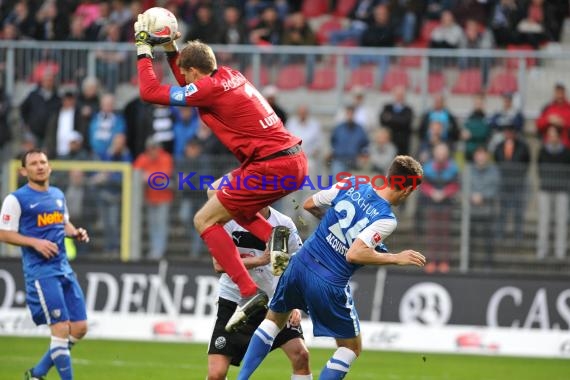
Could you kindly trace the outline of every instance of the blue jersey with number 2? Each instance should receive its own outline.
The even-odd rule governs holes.
[[[353,273],[363,265],[348,263],[345,255],[356,238],[360,238],[365,244],[379,252],[388,252],[383,242],[396,227],[396,218],[389,203],[378,195],[373,187],[369,184],[355,184],[354,178],[350,178],[342,182],[340,182],[331,189],[326,190],[328,199],[319,203],[318,192],[313,199],[318,206],[323,206],[330,203],[330,209],[326,212],[317,229],[308,239],[302,248],[327,269],[330,274],[328,280],[338,284],[348,282]]]

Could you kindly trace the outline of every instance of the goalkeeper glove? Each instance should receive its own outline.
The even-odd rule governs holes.
[[[177,48],[172,37],[170,36],[159,36],[150,32],[153,28],[155,22],[154,18],[146,14],[139,14],[137,21],[134,25],[135,37],[135,41],[137,48],[137,54],[138,58],[145,57],[153,58],[153,47],[159,45],[164,45],[165,50],[168,52],[176,52]],[[179,37],[181,33],[177,32],[175,39]]]

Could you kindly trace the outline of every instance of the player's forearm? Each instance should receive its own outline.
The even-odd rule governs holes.
[[[347,261],[353,264],[366,265],[387,265],[396,264],[395,258],[395,254],[385,253],[379,253],[373,249],[368,247],[364,247],[353,250],[349,250],[347,254]]]
[[[78,233],[77,228],[70,222],[69,222],[64,225],[65,236],[70,237],[75,237]]]
[[[170,86],[165,85],[161,85],[153,70],[152,61],[150,58],[140,58],[137,63],[138,71],[139,88],[141,99],[144,101],[156,104],[169,105],[170,103]]]
[[[33,247],[37,239],[31,237],[25,236],[17,232],[13,231],[0,230],[0,241],[9,244],[19,246]]]

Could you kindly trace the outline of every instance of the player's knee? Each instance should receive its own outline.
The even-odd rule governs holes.
[[[51,335],[59,338],[68,339],[68,338],[70,334],[70,329],[69,322],[65,321],[66,322],[60,322],[50,325]]]
[[[308,349],[304,345],[300,345],[295,351],[293,357],[293,368],[295,373],[306,373],[306,374],[310,373],[309,368],[309,353]]]
[[[70,328],[70,333],[74,338],[78,339],[82,339],[87,333],[88,329],[88,325],[86,321],[80,321],[78,322],[72,322]]]
[[[207,380],[225,380],[226,378],[227,373],[227,369],[222,367],[223,366],[209,366]]]

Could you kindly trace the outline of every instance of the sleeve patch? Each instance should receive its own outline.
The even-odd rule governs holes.
[[[377,232],[372,236],[371,243],[374,246],[376,246],[382,239],[381,235]]]
[[[5,224],[9,224],[11,220],[11,216],[7,214],[4,214],[2,217],[2,223]]]
[[[186,97],[190,96],[195,93],[198,92],[198,89],[195,84],[191,83],[193,84],[188,84],[185,88],[185,95]]]
[[[184,87],[176,87],[174,86],[170,88],[170,104],[172,105],[176,105],[181,106],[186,105],[185,94],[185,92]]]

